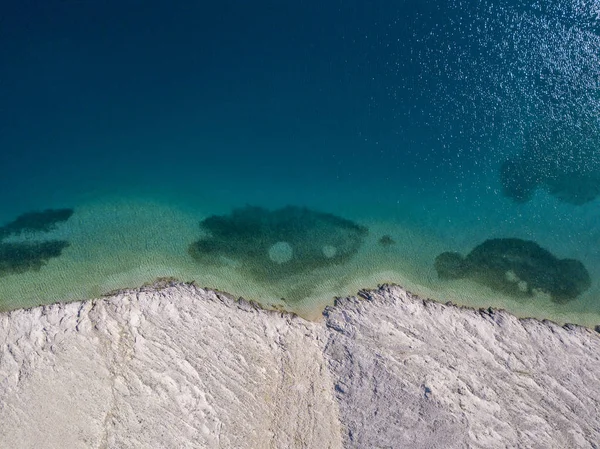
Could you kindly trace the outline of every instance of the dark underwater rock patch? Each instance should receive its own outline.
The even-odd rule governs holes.
[[[385,234],[387,235],[383,235],[378,241],[379,244],[384,247],[388,247],[392,246],[396,244],[395,240],[389,235]]]
[[[0,228],[0,276],[40,270],[50,259],[60,257],[64,249],[71,244],[65,240],[48,240],[20,242],[3,242],[2,240],[10,236],[18,236],[24,233],[35,232],[45,233],[56,229],[58,225],[68,220],[73,214],[73,209],[50,209],[22,214],[13,221]]]
[[[531,297],[537,291],[549,294],[553,302],[564,303],[572,300],[591,287],[591,278],[586,268],[580,261],[572,259],[560,259],[533,241],[509,238],[487,240],[473,249],[466,257],[454,252],[444,252],[437,257],[434,265],[440,279],[453,279],[468,278],[498,291],[514,297]]]
[[[591,201],[600,195],[600,125],[595,121],[589,120],[557,119],[535,124],[528,132],[523,150],[520,154],[504,162],[499,170],[504,195],[517,202],[526,202],[531,198],[536,189],[541,188],[562,201],[576,205],[581,205]]]
[[[368,232],[366,227],[332,214],[314,211],[307,208],[288,206],[273,211],[260,207],[246,207],[233,210],[230,215],[213,215],[199,223],[206,236],[192,243],[189,248],[189,252],[194,259],[201,263],[218,264],[226,260],[234,260],[238,267],[259,280],[275,280],[329,266],[347,263],[358,252]]]
[[[48,262],[49,259],[56,258],[60,256],[63,250],[69,246],[69,242],[61,240],[48,240],[50,241],[15,243],[0,243],[0,275],[17,274],[32,270],[37,271]]]
[[[35,211],[22,214],[13,221],[1,227],[0,228],[0,239],[13,235],[19,235],[28,232],[48,232],[57,228],[58,224],[65,222],[73,215],[74,209],[65,208],[63,209],[47,209],[43,211]]]
[[[500,176],[504,195],[519,203],[523,203],[530,200],[541,181],[536,175],[533,170],[529,168],[527,163],[518,158],[514,158],[506,161],[502,164],[500,171]]]

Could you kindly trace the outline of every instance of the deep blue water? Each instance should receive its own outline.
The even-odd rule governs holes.
[[[551,1],[541,6],[522,1],[258,1],[185,2],[127,1],[114,2],[49,0],[14,2],[3,6],[0,18],[0,221],[8,222],[24,212],[52,207],[75,207],[74,220],[94,220],[95,205],[115,203],[114,210],[151,201],[201,219],[210,213],[224,214],[248,204],[276,208],[290,203],[336,214],[361,222],[398,226],[397,254],[387,261],[378,259],[374,272],[397,271],[400,279],[410,278],[410,285],[442,300],[448,292],[431,280],[435,252],[451,250],[466,252],[489,237],[516,237],[535,241],[558,256],[582,260],[593,280],[584,297],[563,306],[540,305],[540,315],[560,318],[573,311],[569,319],[592,323],[600,310],[598,282],[600,256],[592,248],[599,243],[597,188],[600,184],[600,157],[596,151],[599,97],[600,42],[596,2]],[[52,272],[52,261],[39,270],[37,296],[29,298],[29,277],[14,273],[1,278],[12,286],[0,296],[6,303],[29,304],[57,298],[69,288],[44,281],[43,274]],[[538,187],[526,198],[512,198],[502,189],[502,164],[525,151],[526,160],[516,182],[519,193],[532,178]],[[102,246],[101,223],[117,222],[104,212],[98,212],[98,229],[92,233],[84,225],[70,251],[91,266],[102,263],[80,245]],[[77,288],[69,298],[104,293],[105,288]],[[536,306],[515,301],[514,312],[535,314]],[[143,254],[121,271],[146,263]],[[510,309],[511,301],[484,299]],[[460,302],[461,287],[453,288],[451,298]],[[123,275],[125,285],[144,277]],[[229,288],[210,277],[211,286]],[[420,238],[404,237],[408,229]],[[170,240],[167,230],[159,239]]]
[[[435,155],[435,137],[424,142],[417,128],[403,129],[401,116],[412,108],[427,108],[427,104],[402,104],[413,97],[409,91],[391,100],[388,89],[401,89],[402,78],[389,73],[391,60],[405,58],[406,48],[387,49],[388,34],[396,31],[400,39],[410,39],[402,25],[389,29],[390,18],[399,16],[398,7],[334,2],[330,4],[267,2],[251,5],[246,2],[185,2],[177,7],[160,2],[121,2],[108,6],[93,2],[34,2],[17,6],[3,19],[2,48],[2,166],[17,176],[2,177],[3,188],[12,189],[15,183],[25,190],[34,178],[51,191],[81,180],[81,170],[85,171],[92,188],[111,175],[149,170],[160,163],[194,177],[200,167],[210,166],[215,175],[229,173],[255,181],[277,172],[278,180],[332,177],[348,180],[367,170],[377,169],[383,177],[398,177],[398,169],[411,169],[404,174],[405,184],[419,178],[417,172],[427,172],[431,163],[423,160],[421,150]],[[413,83],[421,71],[418,61],[410,61],[407,73]],[[402,150],[403,143],[417,140],[423,149]],[[23,180],[23,164],[27,164],[27,179]],[[415,5],[401,15],[410,16]]]

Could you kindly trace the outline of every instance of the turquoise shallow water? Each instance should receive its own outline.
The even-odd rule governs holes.
[[[48,3],[26,11],[18,6],[8,12],[1,34],[0,223],[9,223],[24,212],[72,206],[74,216],[48,233],[31,232],[5,238],[3,244],[65,239],[70,246],[39,268],[0,275],[0,307],[4,310],[66,300],[88,298],[170,276],[314,316],[335,297],[386,282],[396,282],[423,296],[479,307],[503,307],[519,315],[594,325],[600,323],[599,182],[598,66],[599,44],[593,3],[550,3],[542,10],[521,2],[481,2],[465,5],[405,2],[394,6],[349,2],[341,4],[257,2],[252,4],[230,1],[215,5],[165,7],[160,3],[107,5]],[[480,276],[443,280],[435,269],[436,256],[448,250],[466,255],[476,246],[493,237],[532,240],[557,257],[579,260],[589,275],[589,285],[568,301],[558,302],[539,290],[528,298],[492,289]],[[228,216],[234,209],[257,205],[271,212],[289,205],[342,217],[367,230],[357,247],[344,256],[344,227],[326,217],[297,219],[280,235],[298,242],[287,247],[275,236],[230,234],[203,260],[190,256],[190,245],[206,236],[199,223],[211,215]],[[521,254],[530,270],[543,265],[536,278],[561,278],[532,254]],[[499,277],[512,278],[514,269],[503,269]]]

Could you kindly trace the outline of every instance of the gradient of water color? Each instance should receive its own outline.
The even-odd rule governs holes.
[[[347,295],[382,282],[396,282],[426,297],[480,307],[503,307],[517,314],[592,325],[600,323],[600,201],[594,195],[600,171],[599,156],[593,150],[598,128],[600,53],[598,9],[594,2],[550,1],[541,6],[522,1],[444,2],[323,2],[227,1],[210,4],[203,2],[50,2],[8,5],[0,22],[0,222],[8,223],[21,213],[53,207],[74,207],[74,217],[47,235],[23,235],[24,240],[59,238],[71,242],[63,254],[38,271],[0,276],[0,306],[3,310],[59,301],[96,297],[118,288],[138,286],[159,277],[171,276],[314,316],[337,295]],[[254,205],[275,209],[291,204],[338,215],[370,228],[364,244],[351,261],[270,283],[256,282],[234,266],[204,266],[191,259],[187,247],[200,236],[199,221],[213,214],[229,214],[233,208]],[[443,250],[466,253],[488,238],[513,237],[533,240],[559,257],[580,259],[591,275],[593,285],[574,301],[558,305],[542,294],[526,300],[507,297],[471,280],[439,280],[432,263]],[[519,159],[533,179],[518,178],[517,188],[532,181],[536,189],[522,202],[503,193],[501,173],[507,160]],[[396,244],[382,247],[379,238],[389,234]],[[589,124],[583,139],[580,123]]]

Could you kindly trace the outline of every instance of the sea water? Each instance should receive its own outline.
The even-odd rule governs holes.
[[[600,198],[600,140],[598,114],[600,99],[600,11],[595,1],[548,1],[543,4],[514,0],[444,2],[280,1],[164,2],[48,2],[4,6],[0,23],[0,224],[10,223],[23,213],[71,206],[73,217],[46,233],[26,232],[3,239],[4,243],[66,240],[70,246],[37,269],[0,273],[0,306],[2,310],[97,297],[121,288],[137,287],[165,276],[188,281],[314,317],[336,297],[391,281],[425,297],[476,307],[501,307],[519,315],[592,325],[600,323]],[[235,259],[235,244],[218,263],[203,263],[191,256],[190,245],[202,238],[201,221],[251,205],[273,212],[289,205],[341,217],[368,230],[350,259],[267,279],[251,275],[248,258]],[[588,271],[592,284],[573,299],[559,303],[540,290],[525,298],[507,294],[474,277],[443,279],[435,269],[436,257],[447,250],[465,255],[492,237],[532,240],[558,258],[577,259]],[[256,264],[267,263],[275,241],[255,249]],[[277,263],[284,264],[294,257],[293,247]],[[517,161],[517,171],[507,172],[507,161]],[[331,258],[336,249],[326,247],[323,254]]]

